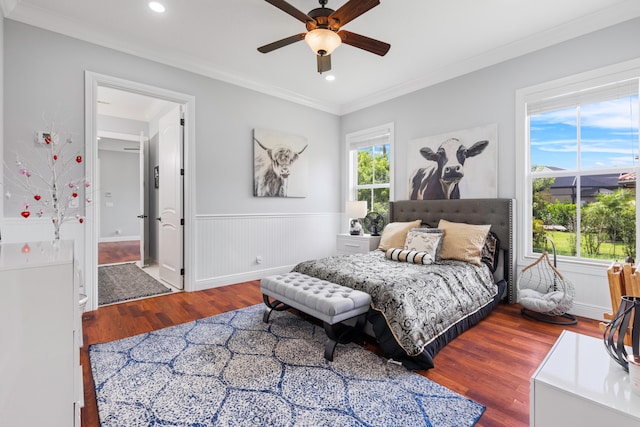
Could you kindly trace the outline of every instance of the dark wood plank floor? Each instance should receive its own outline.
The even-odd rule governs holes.
[[[435,358],[435,368],[419,373],[486,406],[486,410],[477,425],[481,427],[503,426],[507,427],[524,427],[529,425],[529,379],[562,331],[563,327],[527,320],[521,317],[518,305],[501,305],[483,321],[461,335],[443,349]],[[88,345],[111,341],[182,323],[262,302],[258,281],[244,283],[196,292],[179,293],[109,306],[83,315],[84,347],[81,352],[84,378],[85,406],[82,412],[82,427],[99,427],[95,394],[88,356]],[[598,321],[581,318],[577,325],[564,328],[588,335],[599,337]],[[335,355],[339,358],[339,347]]]
[[[98,261],[99,265],[136,261],[140,261],[140,241],[137,240],[133,241],[103,242],[98,243]]]

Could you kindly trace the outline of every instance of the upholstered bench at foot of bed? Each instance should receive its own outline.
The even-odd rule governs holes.
[[[370,306],[371,298],[369,294],[320,279],[295,272],[291,272],[286,274],[267,277],[261,280],[261,290],[263,294],[263,299],[267,307],[263,317],[264,322],[268,323],[270,315],[273,310],[280,311],[292,307],[322,321],[328,338],[325,348],[324,357],[329,361],[333,360],[333,353],[338,342],[343,343],[351,340],[351,333],[361,331],[365,321],[365,316]],[[357,316],[356,326],[349,328],[344,328],[339,334],[335,329],[334,325]],[[269,301],[270,296],[275,301]]]

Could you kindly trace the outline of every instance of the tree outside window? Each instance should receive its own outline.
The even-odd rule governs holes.
[[[348,148],[349,168],[349,177],[348,200],[366,201],[369,212],[376,212],[382,215],[387,224],[389,219],[389,203],[393,198],[393,189],[392,185],[393,173],[393,123],[349,134],[347,134],[346,139]],[[367,230],[365,225],[365,232],[368,233],[372,230]]]
[[[534,253],[549,250],[547,237],[552,238],[560,255],[588,259],[623,260],[627,257],[636,258],[636,189],[639,145],[638,128],[638,78],[634,82],[615,85],[615,91],[601,89],[583,92],[528,105],[529,172],[528,177],[531,205],[531,248]]]
[[[374,211],[379,213],[385,218],[385,222],[388,222],[389,207],[390,173],[390,161],[389,157],[390,145],[386,144],[357,149],[357,181],[356,188],[358,201],[367,201],[367,205],[370,211]]]

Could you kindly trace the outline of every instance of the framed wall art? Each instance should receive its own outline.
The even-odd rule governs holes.
[[[497,198],[497,123],[413,140],[409,142],[407,153],[407,170],[409,174],[408,191],[409,199],[420,200],[474,198]]]
[[[308,143],[306,137],[265,129],[254,129],[253,134],[254,156],[254,197],[307,197],[309,156]]]

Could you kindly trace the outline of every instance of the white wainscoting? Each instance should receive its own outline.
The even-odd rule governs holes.
[[[197,215],[195,227],[195,267],[195,289],[199,290],[263,278],[269,275],[287,272],[297,263],[305,260],[329,256],[336,254],[336,236],[340,229],[339,225],[341,217],[339,213],[320,213],[316,214],[251,214],[229,215]],[[257,263],[257,257],[261,257],[261,263]]]

